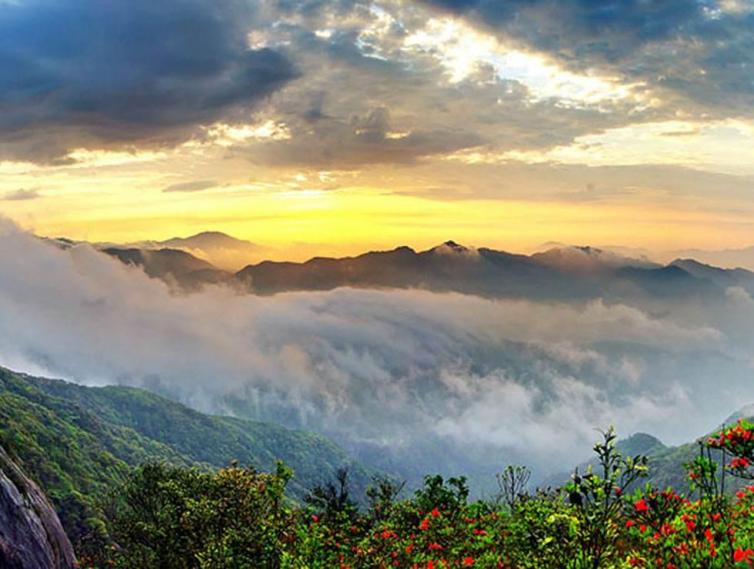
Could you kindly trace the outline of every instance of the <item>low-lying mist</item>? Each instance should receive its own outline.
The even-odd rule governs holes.
[[[325,432],[364,459],[390,448],[397,470],[458,470],[466,459],[469,473],[516,461],[538,467],[541,474],[575,464],[588,454],[596,428],[614,424],[623,435],[645,430],[672,444],[701,435],[740,406],[754,400],[751,351],[754,346],[754,301],[741,288],[708,302],[673,300],[664,305],[652,300],[632,306],[594,301],[570,304],[504,300],[413,290],[341,290],[281,294],[269,297],[240,295],[219,286],[181,297],[170,293],[168,286],[85,245],[62,250],[0,220],[0,365],[34,374],[62,378],[89,385],[120,384],[146,387],[208,412],[227,413]]]

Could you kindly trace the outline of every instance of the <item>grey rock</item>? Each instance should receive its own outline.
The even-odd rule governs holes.
[[[23,473],[21,469],[13,462],[4,449],[0,446],[0,569],[72,569],[77,566],[73,548],[62,527],[56,512],[41,489]]]

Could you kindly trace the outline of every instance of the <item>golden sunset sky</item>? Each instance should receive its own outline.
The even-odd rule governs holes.
[[[656,3],[616,2],[371,1],[353,0],[309,2],[224,0],[212,3],[187,0],[164,5],[0,0],[0,213],[40,235],[122,243],[216,230],[268,246],[272,257],[298,259],[317,254],[347,254],[405,244],[422,248],[450,239],[522,252],[548,241],[654,249],[746,247],[754,244],[754,2],[743,0]]]

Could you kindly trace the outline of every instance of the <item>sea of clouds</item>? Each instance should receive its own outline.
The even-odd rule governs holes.
[[[472,296],[414,290],[355,290],[286,293],[268,297],[242,295],[218,286],[188,296],[171,293],[168,286],[83,244],[64,251],[5,221],[0,221],[0,365],[19,371],[65,379],[88,385],[122,384],[146,387],[206,412],[229,413],[324,432],[349,448],[417,449],[423,468],[441,469],[446,458],[430,449],[462,449],[488,463],[528,462],[543,473],[572,465],[587,456],[598,429],[614,423],[623,435],[645,430],[671,443],[689,440],[712,428],[741,405],[754,401],[754,366],[750,355],[754,342],[754,302],[742,288],[706,302],[677,300],[632,306],[602,302],[558,303],[486,299]]]

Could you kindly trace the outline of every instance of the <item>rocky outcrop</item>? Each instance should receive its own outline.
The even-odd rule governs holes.
[[[0,569],[71,569],[77,566],[72,546],[63,529],[55,511],[45,495],[37,485],[28,478],[10,458],[2,447],[0,447]]]

